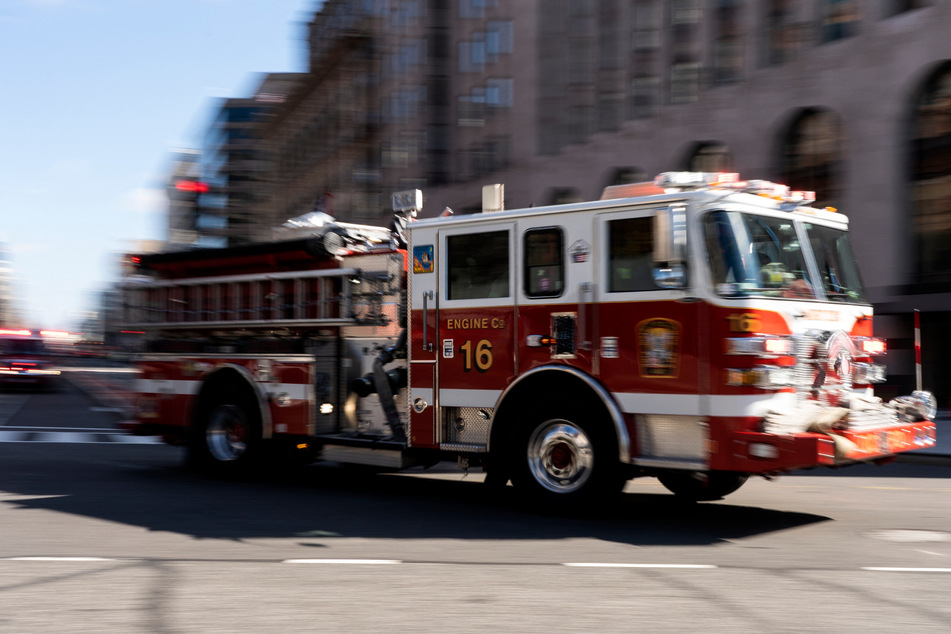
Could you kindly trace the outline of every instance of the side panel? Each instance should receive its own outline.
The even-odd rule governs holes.
[[[194,402],[204,382],[214,371],[228,365],[243,368],[254,378],[256,389],[266,401],[271,423],[270,429],[265,429],[265,436],[276,434],[312,435],[314,431],[315,372],[313,357],[303,357],[232,355],[227,356],[209,355],[148,355],[139,361],[141,373],[136,385],[139,421],[145,424],[154,424],[175,428],[184,428],[190,424],[190,415]]]

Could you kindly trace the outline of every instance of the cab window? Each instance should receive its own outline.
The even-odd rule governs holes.
[[[649,216],[621,219],[608,222],[609,273],[608,292],[622,292],[656,290],[652,275],[653,257],[653,219]]]
[[[507,231],[494,231],[451,236],[447,238],[448,275],[449,279],[448,299],[453,300],[509,297],[509,240]]]
[[[564,288],[564,263],[563,232],[557,228],[529,230],[524,236],[524,291],[526,296],[534,298],[561,296]]]

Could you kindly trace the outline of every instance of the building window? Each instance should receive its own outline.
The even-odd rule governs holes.
[[[564,289],[564,240],[562,230],[557,228],[548,228],[527,231],[524,236],[524,291],[526,296],[534,298],[560,296]]]
[[[741,4],[738,0],[716,0],[715,27],[716,31],[713,44],[713,82],[718,83],[731,83],[739,81],[743,74],[745,61]]]
[[[621,219],[608,222],[609,266],[608,292],[622,292],[656,290],[652,275],[653,261],[653,216]]]
[[[454,300],[509,297],[510,293],[509,286],[509,240],[507,230],[451,236],[447,238],[447,250],[449,285],[447,299]]]
[[[696,145],[690,154],[687,163],[686,170],[694,172],[734,172],[734,162],[728,147],[720,142],[703,142]]]
[[[821,42],[830,42],[851,37],[857,33],[860,17],[860,9],[858,5],[858,0],[821,0]]]
[[[695,102],[698,97],[701,67],[700,43],[702,39],[700,19],[702,14],[698,0],[676,0],[671,3],[670,26],[670,34],[671,62],[669,70],[669,102],[675,104]]]
[[[912,128],[912,162],[911,189],[914,229],[920,273],[923,277],[933,277],[936,273],[951,274],[951,62],[948,62],[927,81],[915,105]]]
[[[815,207],[836,206],[840,193],[839,175],[844,139],[840,119],[834,112],[820,109],[807,109],[796,116],[783,138],[780,161],[783,183],[795,190],[815,191],[816,195]]]
[[[890,17],[916,9],[922,8],[928,5],[927,0],[885,0],[884,5],[884,17]]]

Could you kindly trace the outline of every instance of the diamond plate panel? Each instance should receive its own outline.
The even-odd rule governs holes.
[[[703,419],[693,416],[657,415],[643,415],[637,417],[639,439],[644,457],[665,458],[684,460],[701,460],[706,458],[707,427]]]
[[[492,410],[487,408],[459,407],[461,408],[445,408],[443,416],[444,434],[444,442],[486,446],[488,442],[491,420]],[[478,413],[483,412],[488,415],[488,420]]]

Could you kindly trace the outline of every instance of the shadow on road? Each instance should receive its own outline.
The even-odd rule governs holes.
[[[202,538],[232,539],[267,538],[300,538],[303,545],[316,538],[457,539],[491,540],[592,538],[633,545],[704,545],[828,521],[829,517],[735,505],[725,502],[684,505],[671,495],[625,494],[607,508],[581,516],[526,511],[510,487],[496,493],[480,482],[371,473],[327,464],[306,467],[264,480],[230,481],[209,479],[186,471],[168,447],[141,448],[142,460],[136,463],[111,459],[65,459],[48,470],[19,455],[0,468],[0,490],[24,496],[2,504],[12,509],[45,509]]]

